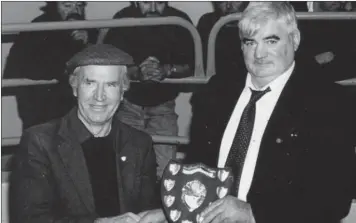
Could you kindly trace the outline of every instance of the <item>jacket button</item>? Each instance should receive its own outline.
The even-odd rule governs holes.
[[[280,138],[277,138],[276,141],[277,144],[280,144],[284,141]]]

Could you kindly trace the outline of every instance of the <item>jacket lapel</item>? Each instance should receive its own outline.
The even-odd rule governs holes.
[[[119,197],[120,211],[121,214],[126,213],[129,208],[129,202],[128,204],[129,199],[127,196],[128,193],[126,192],[127,188],[125,188],[124,183],[124,176],[122,171],[122,167],[121,163],[125,161],[126,161],[127,157],[121,157],[121,152],[126,149],[125,148],[127,142],[130,136],[127,131],[122,131],[122,126],[119,121],[115,120],[114,122],[112,131],[115,131],[116,133],[114,141],[114,146],[116,154],[117,177],[117,181],[118,191]],[[115,115],[114,118],[115,119]]]
[[[58,148],[58,152],[62,160],[63,164],[75,187],[81,199],[87,208],[91,213],[95,213],[94,198],[93,199],[92,188],[90,182],[89,175],[84,156],[82,149],[79,143],[75,138],[75,135],[68,126],[68,119],[63,119],[60,127],[58,141],[59,139]]]
[[[306,102],[308,95],[304,92],[308,92],[306,84],[301,84],[302,80],[295,68],[294,72],[284,88],[272,113],[269,121],[266,127],[261,143],[251,187],[250,191],[259,192],[263,191],[263,188],[269,187],[266,182],[266,180],[272,180],[270,182],[275,182],[278,177],[291,174],[288,167],[292,167],[294,162],[299,157],[300,149],[297,145],[298,140],[303,130],[303,118],[308,106]],[[284,168],[279,168],[284,165]]]

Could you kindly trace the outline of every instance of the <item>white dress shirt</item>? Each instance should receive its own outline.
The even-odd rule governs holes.
[[[247,74],[245,86],[239,98],[232,114],[225,130],[220,147],[218,163],[218,167],[224,167],[234,138],[244,109],[250,100],[251,94],[250,88],[254,90],[258,90],[262,91],[270,87],[271,91],[266,93],[265,95],[256,102],[256,111],[255,120],[250,143],[247,152],[240,181],[238,193],[238,199],[246,202],[246,197],[251,185],[259,151],[261,141],[266,127],[274,108],[283,89],[288,80],[289,79],[294,68],[295,63],[293,62],[289,69],[266,86],[261,89],[257,89],[251,82],[251,74]]]

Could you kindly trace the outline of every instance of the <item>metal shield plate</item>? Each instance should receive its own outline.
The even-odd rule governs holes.
[[[229,194],[233,185],[233,176],[230,168],[210,168],[203,164],[182,164],[172,160],[169,163],[165,169],[162,177],[161,188],[161,196],[163,207],[167,217],[171,222],[178,223],[190,223],[197,222],[198,214],[212,202]]]

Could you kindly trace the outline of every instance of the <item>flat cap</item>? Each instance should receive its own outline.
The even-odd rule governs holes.
[[[81,51],[75,54],[66,64],[66,73],[71,74],[76,67],[90,65],[125,65],[129,66],[134,64],[133,58],[125,52],[109,44],[94,44],[96,45],[91,45],[85,48]]]

